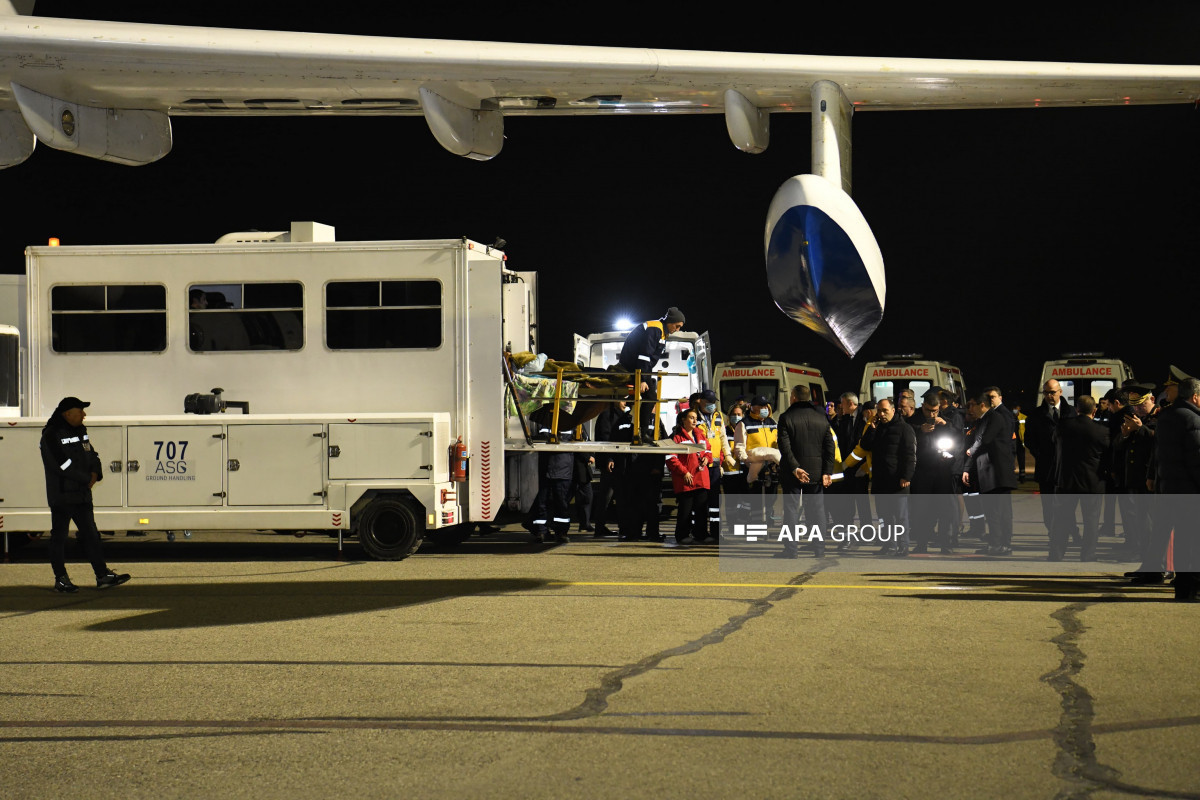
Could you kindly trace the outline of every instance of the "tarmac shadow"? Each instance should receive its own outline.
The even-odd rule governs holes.
[[[349,581],[277,581],[244,583],[188,584],[138,583],[136,579],[120,587],[103,591],[82,587],[78,594],[58,595],[41,586],[9,587],[0,592],[0,613],[42,613],[62,609],[98,608],[134,612],[127,616],[83,626],[83,631],[118,632],[181,629],[289,621],[393,609],[463,597],[545,589],[551,584],[548,580],[487,578],[478,579]]]

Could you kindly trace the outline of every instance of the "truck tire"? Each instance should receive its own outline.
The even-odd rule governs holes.
[[[425,531],[424,515],[420,506],[413,499],[384,496],[375,499],[363,510],[358,521],[358,537],[363,547],[371,557],[381,560],[400,560],[406,558],[418,549],[424,537]]]

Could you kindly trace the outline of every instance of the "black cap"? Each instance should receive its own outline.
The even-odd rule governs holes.
[[[1144,401],[1146,397],[1154,395],[1155,389],[1154,385],[1142,384],[1134,384],[1122,387],[1129,391],[1131,396],[1130,398],[1131,404],[1136,405]]]
[[[682,312],[676,307],[673,306],[668,308],[662,320],[665,324],[680,323],[685,323],[685,318]]]
[[[765,395],[756,395],[751,402],[751,406],[768,406],[769,403]]]
[[[72,396],[68,396],[61,400],[56,409],[55,414],[60,413],[66,410],[77,408],[82,409],[90,406],[90,402],[86,402]]]
[[[717,397],[716,393],[711,389],[705,389],[700,395],[703,400],[710,401],[717,401]]]

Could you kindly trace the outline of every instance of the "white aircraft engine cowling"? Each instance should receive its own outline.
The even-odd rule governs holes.
[[[17,165],[26,160],[32,153],[37,141],[18,111],[0,111],[0,169]]]
[[[13,82],[11,87],[25,122],[38,140],[49,147],[112,162],[135,166],[151,163],[165,156],[172,148],[171,124],[167,113],[158,111],[93,107],[45,95]]]
[[[850,196],[826,179],[815,175],[798,175],[783,183],[770,204],[765,234],[765,252],[768,283],[774,302],[785,314],[829,340],[853,358],[877,328],[884,312],[886,288],[882,255],[870,227]]]

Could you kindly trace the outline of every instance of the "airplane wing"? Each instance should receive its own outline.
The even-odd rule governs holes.
[[[170,150],[169,115],[423,115],[441,144],[461,155],[487,159],[500,150],[503,116],[548,114],[723,113],[733,101],[762,114],[810,111],[813,83],[828,80],[838,85],[855,110],[1007,108],[1190,103],[1200,100],[1200,66],[1183,66],[867,58],[518,44],[186,27],[0,15],[0,143],[0,163],[16,163],[12,137],[27,137],[23,125],[47,145],[124,163],[148,163]]]

